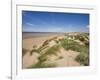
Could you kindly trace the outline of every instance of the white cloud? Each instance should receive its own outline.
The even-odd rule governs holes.
[[[26,23],[27,25],[31,26],[35,26],[35,24],[29,23],[30,22]]]

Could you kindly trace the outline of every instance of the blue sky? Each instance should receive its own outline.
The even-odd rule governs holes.
[[[54,12],[44,12],[28,11],[22,11],[22,25],[23,29],[22,27],[23,32],[88,32],[89,30],[89,14],[75,13],[62,13],[58,12],[60,13]]]

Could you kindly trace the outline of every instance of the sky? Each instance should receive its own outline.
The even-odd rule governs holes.
[[[89,14],[77,13],[66,13],[62,12],[64,13],[58,12],[60,13],[56,12],[47,12],[31,11],[22,11],[22,28],[23,32],[88,32],[89,30]]]

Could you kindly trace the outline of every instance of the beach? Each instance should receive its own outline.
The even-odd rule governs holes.
[[[48,36],[47,33],[36,33],[35,34],[35,36],[33,35],[34,33],[30,33],[31,35],[32,36],[28,35],[28,36],[23,38],[22,45],[24,47],[22,47],[24,51],[22,52],[25,53],[22,58],[22,67],[23,69],[34,68],[38,68],[55,67],[71,67],[87,65],[89,64],[88,62],[88,55],[89,57],[87,50],[88,52],[88,44],[84,43],[85,42],[83,41],[88,42],[88,34],[86,33],[66,33],[66,35],[62,33],[58,34],[56,33],[55,35],[54,33],[50,34],[49,32]],[[80,62],[80,59],[82,58],[83,62]],[[84,54],[80,54],[84,52],[85,52]],[[43,35],[45,34],[46,34],[47,35]],[[36,34],[37,34],[38,34],[37,36]],[[40,36],[39,34],[41,34]],[[82,55],[83,57],[81,57]],[[87,57],[85,57],[86,55]]]
[[[32,38],[34,37],[30,38],[24,38],[22,42],[23,49],[24,48],[29,50],[29,51],[32,50],[33,46],[38,46],[42,45],[44,41],[48,40],[57,36],[59,35],[49,35],[44,37],[43,36],[39,37],[36,37]],[[34,63],[34,65],[37,61],[38,62],[37,56],[38,58],[37,54],[30,56],[30,54],[31,53],[27,52],[25,56],[24,56],[22,60],[23,66],[22,68],[26,68],[32,64]],[[59,36],[61,36],[60,34]]]

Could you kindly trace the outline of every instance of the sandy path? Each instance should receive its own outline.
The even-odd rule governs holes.
[[[45,62],[48,63],[54,63],[58,66],[56,67],[67,67],[76,66],[80,66],[80,64],[76,61],[75,60],[76,56],[80,53],[75,51],[69,50],[67,51],[62,48],[61,48],[59,53],[57,53],[58,55],[57,56],[53,55],[52,55],[48,57],[48,61]],[[59,57],[62,57],[60,60]]]
[[[58,62],[56,62],[58,66],[68,66],[66,67],[71,66],[80,66],[80,64],[74,60],[79,53],[75,51],[69,50],[67,51],[62,48],[61,47],[61,52],[59,56],[62,56],[63,58],[56,61]]]

